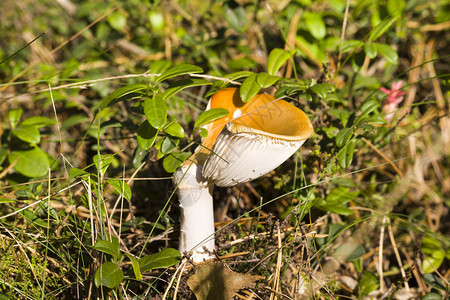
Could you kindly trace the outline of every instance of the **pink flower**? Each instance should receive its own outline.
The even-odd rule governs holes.
[[[387,101],[383,107],[383,111],[386,115],[386,119],[388,120],[392,119],[393,115],[391,114],[396,110],[397,110],[399,104],[403,101],[405,93],[406,92],[399,90],[403,87],[403,82],[401,81],[395,81],[397,82],[393,82],[391,86],[391,90],[387,89],[383,87],[380,88],[380,91],[387,95],[388,95],[387,100]]]

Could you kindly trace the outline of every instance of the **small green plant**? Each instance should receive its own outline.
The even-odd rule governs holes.
[[[121,253],[118,239],[114,237],[111,237],[111,241],[105,240],[98,240],[94,246],[94,249],[100,252],[111,255],[112,261],[103,262],[97,269],[95,273],[95,284],[97,287],[102,286],[112,289],[116,288],[124,279],[124,272],[119,266],[125,257],[130,259],[135,279],[140,280],[143,278],[142,273],[151,270],[161,268],[167,268],[181,262],[181,254],[175,249],[167,248],[155,254],[144,256],[138,260],[134,257],[128,254]]]
[[[53,126],[55,121],[46,117],[38,116],[33,116],[21,121],[23,109],[13,109],[8,111],[8,117],[10,128],[3,132],[2,138],[3,142],[0,148],[0,165],[7,159],[10,166],[14,168],[18,172],[23,175],[31,178],[46,176],[50,167],[57,167],[53,165],[54,159],[38,146],[41,141],[41,134],[39,129],[44,127]]]

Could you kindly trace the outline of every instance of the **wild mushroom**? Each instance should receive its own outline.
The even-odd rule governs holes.
[[[190,159],[185,162],[174,174],[174,182],[178,187],[181,215],[181,234],[179,248],[180,252],[193,251],[192,258],[194,262],[200,262],[213,257],[214,243],[214,234],[213,203],[212,193],[214,185],[225,187],[249,181],[259,177],[274,169],[286,160],[301,147],[305,140],[313,134],[313,128],[309,119],[303,111],[283,100],[277,99],[267,94],[259,94],[255,96],[247,103],[243,103],[236,88],[228,88],[215,93],[210,100],[207,109],[218,108],[226,108],[230,114],[207,125],[208,135]]]

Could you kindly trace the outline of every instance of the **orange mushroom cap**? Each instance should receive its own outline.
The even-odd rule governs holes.
[[[313,128],[309,119],[305,113],[296,107],[285,101],[280,99],[276,99],[272,96],[267,94],[260,94],[256,95],[249,101],[245,103],[241,100],[238,88],[226,88],[214,94],[211,98],[207,109],[218,108],[224,108],[228,110],[229,114],[206,125],[205,127],[208,131],[208,136],[203,140],[201,152],[209,152],[226,124],[232,122],[258,131],[265,132],[275,135],[283,136],[288,139],[308,139],[313,133]]]
[[[203,140],[202,144],[192,158],[203,165],[202,175],[207,180],[221,186],[228,186],[252,180],[263,175],[277,167],[294,153],[313,133],[313,126],[305,113],[290,103],[267,94],[258,94],[245,104],[241,99],[237,88],[226,88],[213,95],[206,109],[219,108],[224,108],[228,110],[229,114],[206,125],[208,136]],[[192,160],[187,160],[184,165],[192,162]]]

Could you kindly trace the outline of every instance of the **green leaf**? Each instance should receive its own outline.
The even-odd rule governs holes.
[[[334,223],[329,225],[328,236],[326,239],[328,243],[332,241],[336,238],[344,231],[346,226],[342,223]]]
[[[433,273],[426,273],[428,274],[424,274],[423,278],[426,284],[427,284],[433,287],[438,290],[445,291],[445,287],[444,283],[441,278],[437,275]]]
[[[256,80],[258,83],[262,88],[266,88],[271,86],[281,79],[281,77],[277,76],[270,75],[267,73],[261,72],[263,73],[258,73],[257,76]]]
[[[178,152],[174,153],[171,153],[163,159],[163,167],[166,172],[171,173],[175,172],[178,168],[185,160],[191,156],[191,152]]]
[[[353,158],[355,141],[349,141],[345,147],[344,147],[338,152],[337,157],[339,165],[343,168],[347,168],[351,165]]]
[[[173,122],[171,122],[165,129],[164,127],[164,132],[174,137],[181,138],[183,138],[185,134],[184,129],[175,121]]]
[[[364,270],[363,276],[360,278],[359,283],[359,291],[361,296],[363,296],[367,295],[371,292],[376,290],[377,289],[379,285],[379,281],[376,275],[371,272],[365,271]]]
[[[152,147],[158,135],[158,130],[152,127],[148,122],[149,121],[144,121],[141,125],[138,130],[137,135],[137,141],[139,145],[142,149],[147,150]]]
[[[381,125],[386,123],[385,119],[378,113],[368,117],[365,121],[368,123],[373,124],[379,124]]]
[[[96,287],[102,285],[112,289],[116,287],[123,281],[124,277],[123,271],[115,264],[111,262],[105,262],[96,270],[94,280]]]
[[[0,294],[0,300],[11,300],[9,297],[3,294]]]
[[[394,17],[392,18],[387,18],[378,24],[375,28],[373,28],[369,35],[369,41],[373,41],[372,42],[376,40],[388,30],[399,18],[400,17]]]
[[[432,255],[435,251],[442,250],[442,244],[436,239],[428,237],[424,237],[422,240],[421,245],[421,249],[425,254]]]
[[[163,31],[165,27],[164,16],[162,12],[152,11],[151,10],[148,14],[148,18],[151,24],[152,31],[153,30],[154,30],[158,32],[163,32]]]
[[[159,93],[152,97],[145,100],[144,105],[144,111],[146,118],[147,116],[148,121],[154,128],[159,129],[165,125],[167,117],[167,112],[166,103]]]
[[[212,85],[212,83],[206,79],[188,78],[189,79],[185,79],[178,81],[177,81],[169,85],[169,86],[164,93],[162,97],[164,100],[168,99],[177,93],[184,89],[191,87],[208,85]]]
[[[268,58],[267,69],[268,74],[273,75],[275,75],[284,63],[296,53],[296,50],[285,51],[285,50],[278,48],[274,48],[270,53]]]
[[[223,117],[229,114],[230,113],[227,109],[221,108],[214,108],[205,111],[201,113],[195,122],[194,127],[199,127],[218,119]]]
[[[340,204],[322,204],[324,205],[319,205],[318,208],[327,212],[335,213],[341,215],[347,216],[355,214],[354,213],[354,211],[348,208],[344,205]]]
[[[21,140],[31,144],[34,144],[39,143],[41,138],[40,133],[37,127],[33,125],[24,125],[20,124],[19,126],[15,127],[12,131],[13,134]]]
[[[146,161],[149,155],[149,152],[145,150],[140,146],[138,144],[138,147],[136,147],[133,153],[132,160],[133,167],[137,169],[138,168]]]
[[[202,73],[203,69],[197,66],[188,64],[180,64],[169,69],[164,72],[158,77],[157,82],[160,82],[173,77],[193,73]]]
[[[80,124],[87,124],[90,122],[89,118],[85,116],[80,114],[76,114],[76,115],[69,116],[67,119],[61,122],[61,131],[67,131],[73,127]]]
[[[230,26],[232,28],[238,32],[243,32],[245,31],[247,27],[246,20],[246,13],[243,7],[241,6],[237,6],[233,8],[232,8],[226,4],[224,6],[224,15],[226,20]]]
[[[309,12],[305,12],[303,16],[302,16],[305,22],[306,26],[313,37],[319,40],[322,40],[326,35],[326,27],[325,23],[322,18],[322,16],[317,13]]]
[[[150,255],[144,257],[139,260],[140,268],[141,272],[145,272],[149,270],[160,268],[167,268],[176,264],[181,260],[181,255],[179,251],[175,249],[171,248],[166,248],[158,253]]]
[[[142,274],[140,270],[139,262],[132,256],[128,254],[124,254],[131,260],[133,270],[136,278],[137,280],[141,280],[143,278]]]
[[[172,62],[167,60],[158,60],[153,62],[152,62],[150,66],[149,73],[154,74],[158,74],[163,72],[167,70],[172,64]]]
[[[372,119],[372,117],[368,115],[374,111],[381,105],[375,100],[371,100],[367,101],[362,105],[360,109],[363,113],[355,120],[355,124],[356,126],[360,126],[363,122],[367,122]],[[380,121],[380,119],[378,118],[373,118],[373,121]],[[384,121],[385,120],[381,121],[384,122]]]
[[[443,300],[443,298],[441,294],[439,293],[434,292],[430,292],[426,294],[420,299],[423,300]]]
[[[350,111],[343,109],[334,109],[332,108],[328,110],[328,112],[329,114],[339,119],[345,128],[345,126],[346,126],[351,113]]]
[[[422,262],[422,268],[425,273],[432,273],[440,267],[444,260],[445,256],[445,252],[442,250],[436,250],[431,256],[427,255],[426,254]]]
[[[94,249],[98,251],[112,255],[114,259],[118,259],[120,255],[120,245],[118,240],[116,237],[112,237],[112,242],[110,241],[103,240],[99,239],[94,246]]]
[[[344,147],[353,135],[353,129],[351,128],[344,128],[340,130],[336,137],[336,145],[340,148]]]
[[[16,127],[20,120],[23,110],[21,109],[12,109],[8,111],[9,121],[12,129],[14,129]]]
[[[368,114],[372,112],[381,105],[375,100],[370,100],[365,102],[364,103],[360,108],[363,114]]]
[[[377,51],[373,43],[371,42],[367,42],[364,44],[364,48],[365,52],[370,59],[372,59],[376,57],[377,53]]]
[[[357,191],[352,191],[347,187],[339,186],[331,191],[324,200],[317,202],[316,206],[320,209],[324,210],[324,211],[336,213],[342,215],[350,215],[354,214],[354,211],[346,207],[346,203],[354,199],[358,196],[359,192]]]
[[[89,173],[85,172],[85,171],[75,167],[72,167],[69,171],[69,177],[71,178],[75,178],[80,176],[89,175]]]
[[[100,109],[102,109],[111,104],[114,104],[119,102],[125,100],[129,99],[141,94],[137,92],[147,89],[147,86],[142,84],[131,84],[126,86],[125,86],[116,90],[112,93],[100,103]]]
[[[260,85],[257,81],[257,74],[253,74],[251,75],[245,79],[241,86],[240,91],[240,96],[243,102],[245,103],[252,99],[261,89]]]
[[[353,51],[359,48],[363,45],[363,42],[359,40],[347,40],[343,42],[342,52],[346,52]]]
[[[34,213],[28,210],[23,210],[25,211],[21,211],[20,214],[25,217],[28,221],[35,225],[45,228],[49,228],[49,224],[45,221],[39,217]]]
[[[364,64],[365,58],[366,57],[364,52],[363,51],[359,51],[354,54],[351,59],[351,62],[353,70],[355,73],[360,71]]]
[[[206,138],[208,135],[208,130],[204,128],[200,127],[201,128],[198,128],[200,136],[203,138]]]
[[[326,203],[332,203],[345,204],[352,200],[353,200],[358,196],[359,192],[357,191],[352,191],[347,187],[339,186],[331,191],[327,196],[325,200]]]
[[[17,158],[18,160],[14,167],[16,171],[28,177],[39,177],[47,175],[50,166],[48,158],[45,152],[38,147],[35,147],[29,150],[23,150],[13,151],[9,153],[8,158],[10,164],[14,162]]]
[[[389,62],[393,64],[397,64],[398,60],[398,55],[396,51],[390,46],[386,44],[376,43],[374,43],[374,46],[377,51]]]
[[[10,199],[5,197],[0,196],[0,203],[11,203],[16,201],[14,199]]]
[[[132,192],[130,186],[125,181],[116,179],[110,179],[106,181],[113,186],[116,192],[121,195],[127,200],[129,201],[131,200]]]
[[[258,64],[257,62],[247,55],[236,59],[232,59],[227,62],[227,64],[233,71],[245,69],[251,69],[257,66]]]
[[[110,25],[116,30],[120,32],[122,32],[125,28],[127,21],[126,15],[119,11],[115,11],[108,15],[107,20]]]
[[[334,91],[335,89],[336,88],[332,85],[327,83],[324,83],[320,84],[316,84],[312,86],[309,87],[309,91],[310,90],[316,94],[321,98],[324,99],[326,98],[328,93]]]
[[[169,136],[168,136],[166,137],[165,137],[161,145],[161,149],[160,149],[162,154],[167,154],[175,150],[177,147],[179,143],[179,139],[173,138]]]
[[[109,154],[103,155],[99,154],[101,155],[96,155],[93,157],[93,161],[97,169],[100,173],[102,175],[104,175],[107,169],[111,163],[114,156],[115,155]]]
[[[1,166],[5,160],[7,156],[8,152],[8,148],[4,145],[5,146],[0,146],[0,169],[1,171]]]
[[[333,253],[333,257],[338,258],[338,260],[343,259],[346,261],[354,261],[362,257],[365,253],[364,247],[358,244],[352,243],[344,243],[339,246]]]
[[[339,129],[337,127],[331,126],[333,127],[323,127],[320,129],[324,131],[328,138],[331,138],[336,137],[337,133],[339,133]]]
[[[226,78],[232,80],[239,80],[237,79],[245,78],[255,73],[248,71],[238,71],[240,72],[236,72],[225,75],[224,78]]]
[[[23,125],[30,125],[34,126],[38,128],[47,126],[51,126],[55,124],[56,124],[56,120],[51,119],[46,117],[40,116],[34,116],[25,120],[20,124]]]
[[[405,6],[405,0],[388,0],[386,6],[388,11],[391,16],[400,18],[403,14]]]

